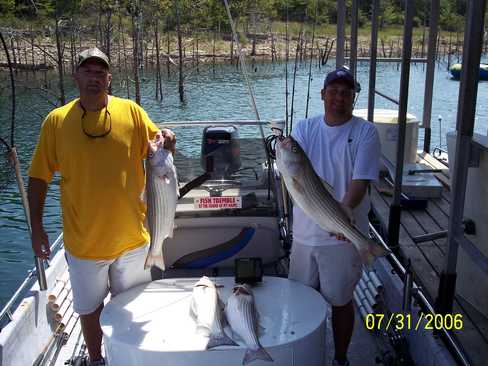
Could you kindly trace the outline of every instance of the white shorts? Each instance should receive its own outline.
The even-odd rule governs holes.
[[[333,306],[341,306],[345,305],[351,301],[353,297],[353,292],[361,277],[362,267],[361,261],[358,252],[351,242],[345,242],[337,245],[315,246],[305,245],[294,241],[292,248],[290,259],[289,279],[295,280],[314,288],[320,292],[326,300]]]
[[[103,302],[109,291],[114,296],[136,285],[151,281],[151,277],[150,270],[144,270],[144,264],[148,249],[148,245],[145,246],[131,250],[125,253],[120,257],[110,260],[89,260],[77,258],[66,252],[66,258],[68,265],[73,298],[73,307],[74,311],[81,315],[93,313]]]

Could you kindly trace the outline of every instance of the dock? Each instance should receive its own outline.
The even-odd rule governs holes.
[[[434,304],[438,291],[440,274],[445,267],[447,251],[447,236],[427,241],[419,242],[415,239],[421,235],[444,232],[448,230],[448,224],[451,196],[449,178],[449,173],[446,166],[429,154],[423,153],[418,156],[418,162],[428,165],[434,169],[443,169],[436,176],[444,186],[441,198],[429,199],[425,209],[402,209],[399,245],[399,251],[403,262],[410,258],[415,280],[424,291],[430,302]],[[462,314],[463,326],[461,330],[452,331],[469,358],[474,365],[484,365],[488,357],[488,318],[479,312],[468,302],[457,294],[453,308],[453,314]],[[382,235],[385,241],[389,218],[389,207],[393,200],[391,187],[383,178],[371,188],[371,196],[372,208],[382,230]]]

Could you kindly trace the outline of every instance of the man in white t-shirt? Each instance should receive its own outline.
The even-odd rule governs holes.
[[[300,121],[292,131],[292,136],[306,153],[316,173],[333,187],[336,200],[352,209],[355,224],[364,234],[368,232],[368,214],[370,202],[367,190],[370,182],[378,179],[380,152],[380,143],[377,130],[372,123],[352,115],[354,100],[358,85],[347,68],[343,67],[328,73],[320,96],[324,102],[325,114]],[[293,210],[293,245],[290,260],[289,278],[316,288],[332,306],[332,325],[335,347],[334,365],[348,365],[347,352],[353,330],[354,322],[353,291],[361,276],[361,263],[357,249],[341,235],[332,235],[322,229],[295,204]]]

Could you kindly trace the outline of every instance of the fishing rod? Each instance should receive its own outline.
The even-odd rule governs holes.
[[[2,33],[0,31],[0,39],[6,56],[10,77],[12,93],[11,99],[12,103],[11,118],[10,145],[2,138],[0,137],[1,143],[5,145],[7,149],[9,158],[14,166],[16,178],[22,202],[29,234],[32,238],[31,222],[30,219],[30,211],[25,187],[20,168],[20,163],[15,146],[14,136],[15,124],[16,99],[15,88],[15,81],[12,63],[11,62],[10,57],[6,43]],[[44,264],[42,259],[36,256],[35,257],[35,262],[40,291],[43,291],[47,289],[47,285],[44,268]]]
[[[286,109],[285,118],[285,132],[287,136],[289,132],[288,129],[288,123],[289,125],[288,116],[289,111],[288,100],[289,95],[288,86],[288,73],[289,51],[289,45],[288,22],[289,20],[288,15],[289,17],[288,10],[288,2],[286,2],[286,14],[285,33],[286,40],[285,63],[285,111]]]
[[[315,34],[315,30],[317,18],[318,10],[318,2],[319,1],[315,0],[315,13],[312,31],[312,40],[311,44],[312,46],[311,50],[309,67],[308,78],[307,96],[306,101],[306,105],[305,118],[308,118],[308,113],[310,97],[310,90],[311,82],[312,78],[311,73],[313,58],[314,42]]]
[[[294,70],[293,76],[292,91],[291,109],[290,114],[290,128],[289,133],[291,134],[292,129],[293,125],[294,109],[294,98],[296,81],[296,77],[298,58],[299,46],[301,43],[301,39],[303,31],[303,22],[302,20],[300,29],[299,38],[297,42],[295,57]]]
[[[236,28],[231,14],[229,5],[228,0],[224,0],[224,2],[232,31],[234,40],[236,44],[238,56],[239,63],[241,66],[241,70],[245,79],[252,107],[256,116],[257,121],[261,121],[261,119],[257,108],[253,90],[249,79],[246,62],[242,54]],[[266,141],[263,129],[262,124],[259,124],[259,129],[264,150],[266,152],[268,167],[268,181],[271,182],[271,159],[266,148]],[[268,187],[267,194],[269,200],[271,196],[271,188],[269,182]]]

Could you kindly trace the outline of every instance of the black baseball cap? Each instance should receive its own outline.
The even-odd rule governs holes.
[[[325,79],[324,84],[324,89],[330,84],[338,80],[341,80],[348,84],[351,88],[351,89],[356,90],[356,83],[353,76],[349,70],[345,66],[338,68],[335,70],[328,73]]]

